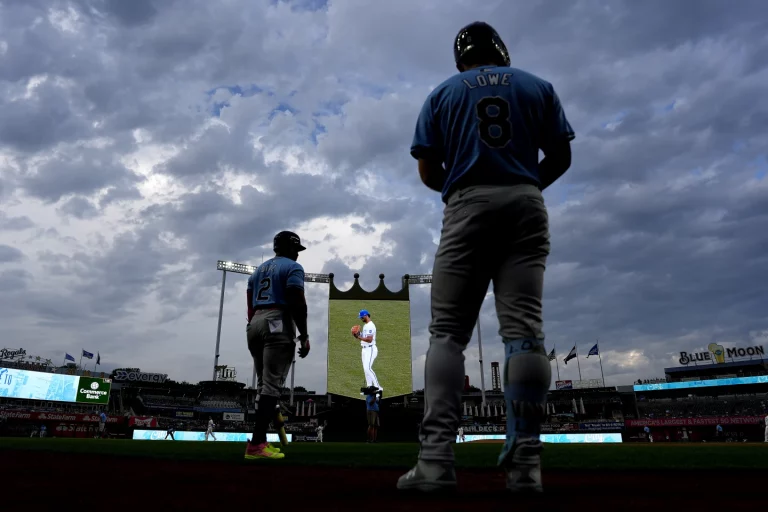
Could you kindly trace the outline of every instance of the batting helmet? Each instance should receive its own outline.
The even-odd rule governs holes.
[[[274,252],[285,252],[289,253],[294,252],[298,253],[306,249],[301,243],[300,237],[295,233],[288,231],[283,231],[274,236],[273,246]]]
[[[499,60],[499,64],[506,66],[510,66],[510,60],[507,48],[496,30],[488,24],[484,22],[474,22],[462,28],[457,35],[454,44],[454,55],[457,68],[461,71],[460,65],[466,60],[469,54],[487,56],[494,60]]]

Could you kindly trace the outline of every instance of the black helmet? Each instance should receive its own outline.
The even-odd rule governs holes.
[[[499,35],[494,28],[484,22],[474,22],[462,28],[457,35],[454,44],[454,55],[457,68],[461,71],[460,65],[469,52],[480,52],[499,57],[504,66],[510,66],[510,61],[508,51],[504,43]]]
[[[307,249],[301,245],[300,237],[295,233],[288,231],[283,231],[274,236],[273,247],[275,252],[282,252],[289,253],[294,252],[298,253]]]

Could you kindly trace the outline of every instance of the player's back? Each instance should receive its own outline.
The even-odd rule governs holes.
[[[467,184],[501,184],[517,182],[541,183],[538,171],[539,149],[546,147],[551,139],[562,133],[563,129],[570,130],[553,87],[550,83],[532,74],[516,68],[499,66],[489,66],[458,73],[436,88],[429,97],[434,113],[434,127],[444,142],[441,156],[449,173],[447,187],[461,178]]]
[[[287,306],[286,293],[287,288],[294,286],[303,289],[304,285],[304,271],[302,266],[297,262],[288,258],[277,256],[260,264],[248,280],[248,289],[253,291],[253,306],[257,308]]]

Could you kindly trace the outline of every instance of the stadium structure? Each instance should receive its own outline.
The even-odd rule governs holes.
[[[665,377],[617,386],[603,386],[599,380],[557,382],[560,388],[550,391],[548,399],[548,419],[542,429],[544,434],[560,435],[575,434],[591,435],[599,442],[600,434],[620,434],[621,442],[724,442],[763,441],[764,417],[768,412],[768,365],[762,358],[762,347],[753,347],[760,352],[748,359],[717,363],[713,356],[707,363],[682,365],[665,369]],[[202,433],[209,419],[213,419],[220,433],[249,432],[255,390],[238,381],[222,366],[217,381],[202,381],[195,384],[174,381],[164,374],[142,372],[139,368],[122,368],[106,374],[81,370],[74,366],[57,367],[30,361],[4,360],[0,367],[34,372],[103,379],[112,385],[108,400],[102,407],[86,404],[7,397],[0,398],[0,436],[34,436],[44,424],[49,437],[95,437],[101,408],[108,414],[107,432],[110,437],[134,439],[137,431],[155,430],[163,434],[170,425],[178,431]],[[287,421],[286,430],[296,442],[315,441],[317,425],[325,424],[324,441],[363,441],[365,433],[365,409],[357,399],[321,394],[297,387],[284,389],[282,400]],[[503,438],[506,419],[503,393],[491,390],[486,392],[471,386],[467,377],[462,406],[462,430],[471,440]],[[382,399],[382,415],[385,421],[379,441],[411,441],[415,439],[423,410],[423,393],[417,390],[409,395]]]

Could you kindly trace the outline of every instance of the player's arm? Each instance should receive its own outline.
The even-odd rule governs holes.
[[[542,191],[559,179],[571,166],[571,147],[570,143],[575,137],[574,131],[566,118],[560,101],[552,86],[548,84],[547,91],[548,102],[545,112],[545,123],[541,147],[545,157],[539,164],[539,173]]]
[[[299,334],[299,339],[302,345],[299,351],[300,358],[304,358],[309,352],[307,317],[307,307],[304,289],[304,269],[297,263],[290,272],[286,284],[286,299],[290,312]]]
[[[418,160],[418,170],[422,183],[433,191],[441,192],[447,175],[446,171],[443,166],[442,145],[439,126],[436,122],[435,117],[437,103],[433,94],[426,99],[418,118],[411,149],[411,155]]]
[[[247,321],[249,324],[254,314],[253,299],[253,283],[254,279],[252,274],[248,279],[246,295],[247,295]]]
[[[441,192],[446,179],[447,174],[441,162],[435,159],[423,158],[418,158],[418,170],[422,183],[430,189],[437,192]]]

